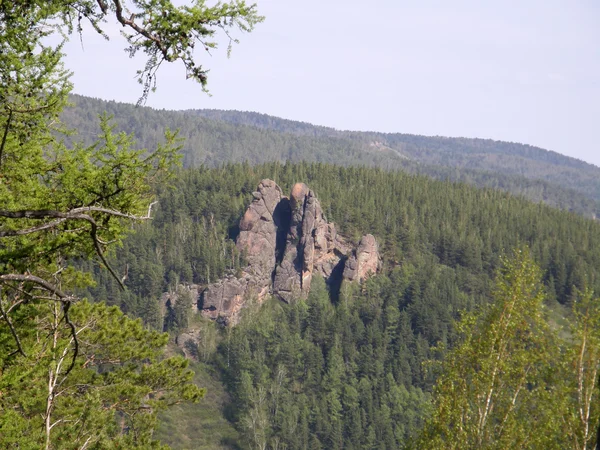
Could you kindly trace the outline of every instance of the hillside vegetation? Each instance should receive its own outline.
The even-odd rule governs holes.
[[[172,187],[161,189],[155,220],[138,227],[113,257],[116,271],[128,274],[127,291],[122,293],[105,271],[91,265],[99,284],[87,293],[94,298],[104,298],[154,327],[168,329],[174,336],[191,327],[204,333],[197,350],[205,379],[199,383],[223,394],[206,405],[235,429],[194,442],[190,430],[207,422],[207,433],[217,422],[193,405],[162,429],[160,438],[178,448],[265,448],[364,448],[401,449],[420,428],[427,414],[435,374],[425,370],[424,361],[444,357],[439,348],[453,348],[459,338],[455,324],[464,311],[474,311],[489,304],[501,254],[510,254],[512,248],[527,246],[540,269],[554,328],[563,323],[579,291],[588,288],[600,291],[600,224],[577,215],[514,197],[506,193],[375,168],[342,167],[307,163],[290,164],[272,163],[259,165],[240,164],[181,170]],[[344,235],[355,241],[369,231],[380,241],[383,260],[382,272],[362,286],[351,284],[343,286],[339,297],[330,299],[324,281],[315,278],[309,299],[288,305],[272,300],[259,309],[249,308],[238,327],[220,330],[192,313],[193,305],[174,311],[170,320],[164,321],[159,300],[163,291],[175,290],[179,283],[207,284],[228,273],[235,273],[244,262],[231,241],[237,233],[237,224],[260,179],[272,178],[287,192],[296,181],[304,181],[317,193],[328,219],[334,221]]]
[[[427,175],[439,179],[465,182],[481,187],[491,187],[524,196],[530,200],[591,216],[600,214],[600,168],[569,157],[527,145],[479,139],[432,137],[398,134],[341,131],[254,113],[206,110],[182,111],[153,110],[120,103],[103,101],[80,96],[71,96],[75,106],[64,111],[63,118],[68,126],[77,130],[80,138],[91,144],[97,135],[98,115],[105,111],[114,117],[118,129],[134,134],[140,146],[151,149],[163,140],[163,129],[180,130],[180,137],[184,138],[182,151],[184,166],[189,167],[207,166],[216,167],[227,162],[247,162],[254,164],[276,161],[283,162],[323,162],[345,166],[360,165]]]

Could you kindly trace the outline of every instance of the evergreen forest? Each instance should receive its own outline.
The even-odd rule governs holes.
[[[320,162],[346,166],[362,165],[425,175],[438,179],[463,182],[477,186],[504,190],[531,200],[593,217],[600,216],[600,169],[590,164],[539,148],[520,144],[481,139],[434,137],[399,134],[342,131],[250,112],[202,110],[186,111],[166,111],[71,95],[72,106],[65,109],[62,114],[65,124],[78,131],[75,139],[91,144],[97,136],[98,117],[106,112],[113,118],[117,130],[135,134],[138,146],[151,149],[164,140],[164,129],[178,130],[182,141],[183,163],[185,167],[216,167],[229,162],[245,162],[256,164],[276,161],[283,162]]]
[[[491,305],[504,258],[510,258],[514,249],[527,248],[540,273],[537,282],[544,293],[541,306],[547,327],[568,336],[574,308],[583,292],[600,292],[600,224],[586,218],[504,193],[397,171],[313,163],[250,165],[246,163],[210,168],[180,169],[170,186],[161,186],[154,220],[136,227],[113,257],[115,271],[128,274],[127,291],[121,291],[109,274],[98,266],[89,266],[99,284],[84,293],[91,298],[104,299],[154,328],[172,333],[172,351],[181,353],[174,340],[190,329],[200,334],[197,347],[186,351],[192,355],[201,386],[212,385],[219,394],[208,403],[176,409],[160,430],[160,436],[175,448],[218,448],[377,448],[386,449],[405,448],[418,434],[432,410],[432,396],[438,373],[432,366],[464,341],[458,324],[466,315],[482,313]],[[323,279],[315,279],[308,299],[288,305],[274,299],[260,307],[249,307],[238,326],[222,328],[200,316],[191,301],[177,303],[172,311],[161,304],[162,292],[176,291],[181,284],[205,285],[228,274],[234,274],[245,264],[232,241],[238,232],[238,223],[260,179],[271,177],[287,192],[300,179],[316,191],[328,219],[334,221],[344,235],[355,241],[369,231],[380,241],[383,268],[363,285],[344,284],[339,292],[329,292]],[[214,408],[213,414],[201,413],[202,407]],[[567,448],[563,440],[553,448]]]

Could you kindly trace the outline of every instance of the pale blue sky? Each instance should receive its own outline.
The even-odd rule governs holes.
[[[536,145],[600,165],[600,3],[596,0],[411,1],[395,0],[258,0],[259,11],[268,18],[249,35],[242,35],[229,60],[224,56],[226,44],[211,57],[199,55],[211,70],[209,80],[210,98],[191,82],[185,82],[182,67],[171,67],[159,73],[159,90],[149,98],[148,106],[170,109],[209,108],[247,110],[343,129],[490,138]],[[76,93],[134,103],[142,92],[133,77],[140,63],[129,60],[118,37],[108,43],[90,32],[84,34],[84,50],[76,36],[66,47],[67,67],[75,71],[74,80]]]

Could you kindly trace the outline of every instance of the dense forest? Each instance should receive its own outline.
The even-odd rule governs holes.
[[[218,433],[201,436],[206,448],[346,448],[401,448],[421,425],[428,411],[435,375],[425,370],[424,362],[444,357],[436,348],[453,348],[458,338],[455,324],[464,312],[477,310],[490,302],[501,256],[526,245],[541,270],[550,322],[561,327],[580,290],[600,289],[600,225],[580,216],[523,200],[503,192],[379,169],[305,163],[291,164],[272,163],[263,165],[231,164],[216,168],[181,169],[171,186],[160,188],[155,219],[136,228],[113,257],[116,270],[127,275],[128,291],[122,292],[106,271],[90,266],[99,284],[86,292],[91,298],[103,298],[156,329],[164,329],[176,336],[191,328],[202,335],[195,350],[200,385],[212,385],[221,395],[207,406],[215,410],[205,426],[229,430],[226,438]],[[345,236],[355,241],[369,231],[380,241],[383,263],[381,273],[363,285],[344,285],[339,296],[329,296],[324,281],[317,279],[308,299],[288,306],[273,300],[257,311],[250,307],[239,326],[220,330],[193,313],[195,305],[183,302],[172,311],[166,311],[160,294],[176,290],[180,284],[207,284],[228,273],[235,273],[244,262],[233,244],[238,223],[260,179],[274,178],[286,192],[297,181],[305,181],[318,195],[328,219],[334,221]],[[161,438],[179,448],[198,448],[200,441],[185,441],[199,410],[191,406],[161,429]]]
[[[183,141],[183,162],[186,167],[197,167],[201,165],[216,167],[226,162],[247,162],[254,164],[276,161],[283,162],[323,162],[346,166],[357,165],[403,170],[409,173],[426,175],[438,179],[464,182],[478,186],[504,190],[534,201],[591,216],[600,216],[600,169],[592,165],[535,147],[491,140],[340,131],[298,122],[289,121],[262,114],[205,110],[185,111],[161,111],[113,102],[108,102],[80,96],[71,96],[74,107],[66,109],[62,116],[66,124],[79,131],[76,137],[90,144],[97,136],[97,116],[105,111],[113,116],[119,130],[134,133],[139,145],[144,148],[154,148],[158,142],[162,142],[164,129],[179,130]]]

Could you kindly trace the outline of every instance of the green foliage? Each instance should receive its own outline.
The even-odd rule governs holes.
[[[239,448],[235,443],[240,441],[239,433],[226,418],[224,412],[228,406],[230,398],[213,367],[202,363],[191,363],[190,366],[195,372],[194,382],[205,389],[206,393],[201,402],[197,403],[186,402],[173,406],[159,414],[159,426],[154,435],[157,439],[175,449],[216,450],[234,449]]]
[[[170,0],[82,0],[70,1],[62,0],[49,2],[38,0],[23,2],[1,0],[0,5],[0,34],[9,39],[19,36],[23,45],[18,49],[30,53],[40,44],[39,38],[52,34],[61,34],[64,38],[76,31],[81,35],[86,24],[108,39],[103,29],[109,20],[122,26],[122,35],[128,46],[126,50],[131,57],[142,51],[147,57],[144,67],[137,71],[138,80],[144,87],[139,103],[145,101],[150,91],[156,89],[157,72],[163,63],[180,61],[185,68],[186,76],[206,86],[208,71],[197,63],[196,47],[208,53],[219,45],[215,35],[220,31],[228,42],[228,55],[233,44],[238,42],[231,31],[249,32],[265,18],[257,14],[256,4],[248,5],[242,0],[233,0],[209,5],[203,0],[199,0],[188,6],[177,6]],[[60,49],[46,50],[60,58]],[[17,60],[10,59],[10,63],[19,64]]]
[[[114,307],[82,301],[72,305],[70,319],[76,331],[78,346],[75,361],[70,361],[74,351],[72,330],[62,326],[60,303],[49,302],[21,309],[12,321],[26,355],[11,355],[12,341],[2,332],[0,342],[0,366],[2,370],[0,380],[0,446],[11,449],[15,445],[21,448],[80,448],[159,448],[159,443],[152,438],[157,414],[170,405],[185,400],[198,401],[205,392],[189,382],[194,373],[187,369],[187,361],[180,357],[161,359],[167,335],[145,329],[140,322],[129,319]],[[40,334],[48,335],[50,339],[41,339]]]
[[[310,299],[289,306],[271,301],[255,312],[249,311],[238,327],[220,331],[203,327],[190,318],[190,329],[202,331],[197,356],[212,369],[203,369],[218,391],[223,381],[228,395],[219,397],[225,416],[241,435],[226,442],[212,441],[214,446],[249,448],[283,446],[290,448],[402,448],[421,426],[427,413],[437,373],[424,370],[424,361],[443,359],[445,352],[463,343],[454,323],[470,311],[497,311],[489,301],[509,295],[493,282],[502,264],[501,251],[526,244],[540,268],[519,271],[522,281],[540,276],[551,299],[544,303],[557,308],[554,315],[580,303],[578,290],[599,289],[600,226],[593,221],[501,193],[402,173],[363,168],[343,168],[322,164],[270,164],[255,166],[239,164],[179,171],[170,189],[159,188],[155,219],[137,226],[111,260],[118,272],[128,271],[127,285],[135,300],[119,292],[117,284],[94,267],[99,283],[87,290],[92,297],[105,296],[133,316],[143,317],[178,276],[183,283],[207,284],[245,265],[230,241],[260,179],[273,177],[287,192],[295,182],[305,181],[318,195],[327,216],[345,236],[357,238],[370,231],[378,237],[383,257],[382,272],[362,286],[344,283],[334,296],[318,276],[312,281]],[[541,335],[524,333],[524,343],[535,348],[550,343],[538,356],[555,355],[553,362],[566,360],[566,347],[545,334],[555,332],[534,317]],[[198,442],[210,447],[208,438],[197,436],[182,414],[194,406],[182,407],[181,435],[167,441],[186,449]],[[544,375],[551,392],[568,392],[558,379],[571,380],[568,361],[553,374],[541,370],[542,360],[529,370]],[[526,366],[526,348],[512,345],[521,368]],[[533,290],[526,316],[539,307],[540,292]],[[547,411],[567,411],[567,407],[544,398]],[[564,435],[582,431],[556,424],[552,425]],[[505,286],[519,286],[518,279],[508,277]],[[559,397],[575,401],[574,390]]]
[[[346,166],[359,165],[404,171],[436,178],[503,190],[539,202],[592,217],[600,215],[600,169],[584,162],[526,145],[479,139],[428,137],[403,134],[392,134],[341,131],[254,113],[206,110],[186,111],[160,111],[123,104],[73,96],[75,107],[64,110],[63,119],[80,133],[83,139],[95,134],[95,116],[106,109],[114,116],[119,128],[129,133],[133,132],[143,145],[152,145],[160,139],[163,127],[178,129],[186,141],[182,150],[184,167],[218,167],[225,163],[248,161],[251,165],[275,161],[296,163],[301,161],[328,163]]]
[[[361,431],[371,429],[381,448],[399,448],[410,433],[418,428],[428,399],[421,389],[413,387],[393,370],[396,358],[406,358],[408,353],[397,354],[400,338],[392,335],[382,315],[376,318],[363,305],[364,298],[359,296],[334,306],[329,300],[324,281],[316,275],[308,300],[290,305],[272,304],[248,321],[244,321],[232,330],[230,339],[222,342],[219,358],[232,399],[232,416],[249,448],[312,448],[315,444],[327,448],[365,448],[371,436]],[[396,330],[410,334],[411,330]]]
[[[200,1],[189,7],[176,7],[169,1],[36,1],[17,2],[0,0],[0,441],[2,448],[165,448],[153,436],[157,414],[172,404],[187,400],[198,401],[205,392],[192,383],[192,373],[183,357],[161,358],[168,337],[102,303],[90,304],[71,293],[92,285],[91,277],[74,266],[92,260],[121,286],[128,270],[121,277],[108,262],[107,251],[121,244],[133,221],[150,219],[155,188],[163,182],[179,159],[176,133],[164,132],[164,144],[152,151],[134,150],[132,138],[124,133],[114,133],[108,115],[102,115],[99,140],[90,144],[66,143],[59,116],[68,101],[69,75],[62,67],[61,45],[47,46],[48,38],[59,33],[65,36],[88,20],[98,32],[110,16],[123,25],[131,55],[142,49],[150,59],[138,74],[144,87],[143,100],[155,82],[156,71],[163,62],[183,61],[188,77],[206,84],[206,72],[191,58],[195,42],[214,49],[214,30],[235,27],[247,32],[263,18],[256,15],[255,7],[238,0],[209,6]],[[150,307],[143,310],[148,323],[157,328],[161,324],[160,309]],[[186,326],[186,316],[180,310],[177,319],[180,326]],[[125,292],[124,298],[135,301],[135,296]]]
[[[506,259],[498,275],[491,306],[475,314],[465,314],[458,327],[461,337],[460,343],[445,356],[433,394],[434,406],[433,411],[419,437],[413,444],[414,448],[485,449],[521,448],[526,449],[596,449],[597,431],[600,415],[596,404],[600,392],[597,384],[600,365],[600,299],[594,299],[591,290],[579,295],[573,305],[573,316],[569,322],[570,334],[564,338],[559,329],[548,326],[539,269],[527,251],[517,251],[513,259]]]
[[[286,164],[272,163],[259,166],[227,165],[217,169],[200,168],[178,172],[171,189],[161,188],[155,217],[151,222],[136,226],[136,233],[125,240],[123,248],[118,249],[113,264],[118,273],[128,273],[127,284],[135,298],[126,297],[106,272],[91,266],[99,285],[86,291],[95,298],[106,297],[132,315],[142,317],[149,298],[155,301],[169,288],[171,272],[178,274],[181,283],[206,284],[238,270],[245,263],[230,239],[236,237],[238,221],[252,198],[251,194],[260,180],[267,177],[275,179],[286,192],[297,181],[303,180],[318,194],[326,215],[346,235],[357,239],[366,233],[373,233],[378,239],[383,253],[385,272],[401,266],[392,282],[400,284],[396,290],[406,293],[401,308],[409,307],[415,316],[415,325],[431,345],[446,339],[456,312],[488,300],[500,251],[527,244],[542,269],[544,282],[552,291],[552,297],[562,304],[570,304],[576,289],[592,288],[600,291],[600,277],[595,275],[600,264],[600,228],[594,222],[491,190],[478,190],[466,185],[435,181],[423,177],[363,168],[343,168],[321,164]]]
[[[564,431],[571,448],[579,450],[586,449],[593,449],[597,447],[597,427],[600,423],[600,409],[598,405],[598,399],[600,395],[598,384],[598,376],[600,368],[600,298],[594,296],[593,291],[588,290],[578,294],[573,306],[574,320],[570,323],[571,339],[567,346],[564,364],[562,368],[565,376],[563,378],[565,393],[563,397],[563,411],[569,412],[564,417],[565,427]]]
[[[549,448],[565,448],[556,429],[559,420],[552,409],[551,399],[555,396],[552,364],[558,359],[557,344],[553,340],[543,315],[543,291],[539,269],[531,259],[528,251],[517,251],[513,259],[504,259],[493,293],[493,302],[490,307],[476,314],[466,314],[457,327],[462,338],[460,344],[446,356],[434,392],[434,410],[416,447],[462,449]]]
[[[176,160],[175,135],[167,134],[167,144],[148,155],[144,150],[131,150],[131,138],[124,134],[114,135],[106,117],[102,121],[102,140],[92,147],[68,149],[59,144],[48,150],[35,146],[6,146],[6,163],[3,169],[4,182],[0,188],[0,195],[6,209],[31,212],[23,214],[2,212],[0,222],[4,235],[3,244],[0,248],[0,270],[5,273],[28,270],[34,274],[56,258],[87,257],[102,252],[108,243],[120,239],[129,226],[130,220],[148,215],[148,200],[151,196],[151,182],[156,181]]]

